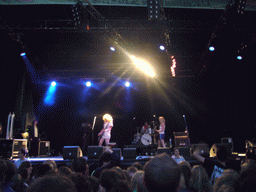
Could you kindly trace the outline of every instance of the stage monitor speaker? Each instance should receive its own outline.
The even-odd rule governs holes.
[[[209,150],[210,152],[209,147],[209,145],[205,143],[200,143],[198,144],[193,144],[191,148],[191,156],[194,152],[194,151],[198,150],[200,151],[200,155],[202,155],[204,157],[209,157]]]
[[[189,157],[190,159],[190,147],[179,147],[181,148],[176,148],[174,149],[179,149],[179,154],[185,158],[186,161]]]
[[[166,148],[160,147],[158,147],[157,150],[157,154],[167,153],[168,155],[172,155],[172,153],[171,148],[167,147]]]
[[[103,147],[101,146],[88,146],[87,153],[88,160],[89,159],[99,159],[99,158],[103,153]]]
[[[175,147],[186,147],[190,146],[189,137],[187,132],[174,132],[174,135]]]
[[[234,150],[233,141],[233,139],[229,137],[230,138],[221,138],[221,144],[223,144],[227,146],[228,147],[228,151],[231,151],[231,154]]]
[[[137,155],[137,153],[136,148],[124,148],[123,151],[123,158],[126,159],[136,159]]]
[[[118,157],[120,161],[122,156],[121,149],[122,148],[112,148],[113,153],[118,156]]]
[[[228,156],[230,156],[232,153],[231,149],[230,149],[228,144],[215,143],[215,145],[214,143],[210,150],[210,157],[216,157],[218,148],[221,146],[224,146],[226,148]]]
[[[43,157],[48,156],[48,155],[50,151],[50,141],[40,141],[39,144],[38,156],[41,157]]]
[[[76,159],[83,156],[82,153],[81,148],[78,146],[64,146],[63,151],[63,158],[64,160],[69,159]]]

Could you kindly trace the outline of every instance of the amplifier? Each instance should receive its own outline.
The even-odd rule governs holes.
[[[27,139],[13,139],[9,140],[0,140],[0,157],[8,159],[12,158],[16,158],[18,157],[18,153],[21,148],[23,148],[27,150]]]
[[[50,141],[40,141],[39,143],[38,156],[40,157],[44,157],[49,155],[50,149]]]

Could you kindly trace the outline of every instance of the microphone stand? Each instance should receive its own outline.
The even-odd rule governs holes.
[[[185,129],[185,133],[187,133],[188,142],[188,146],[190,146],[190,140],[189,135],[188,128],[185,116],[184,114],[183,116],[186,128]]]

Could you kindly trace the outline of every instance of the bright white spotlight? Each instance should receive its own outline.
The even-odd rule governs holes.
[[[112,51],[115,51],[115,48],[114,47],[110,47],[111,52]]]
[[[56,86],[56,82],[54,81],[52,81],[51,84],[51,86]]]
[[[26,54],[27,53],[23,52],[19,55],[21,56],[25,56]]]
[[[161,44],[159,48],[161,48],[159,49],[163,51],[164,49],[165,51],[165,47],[162,45]]]
[[[211,46],[209,48],[210,51],[214,51],[215,49],[215,47]]]
[[[90,81],[87,81],[86,84],[87,87],[91,87],[91,85],[92,85]]]
[[[151,77],[155,77],[156,75],[153,69],[150,65],[150,64],[145,61],[141,59],[136,58],[134,55],[130,55],[130,59],[132,60],[134,65],[136,65],[136,67],[140,69],[140,70],[146,74],[147,74]]]
[[[238,61],[239,60],[242,60],[242,56],[237,56]]]
[[[128,82],[125,82],[125,86],[128,87],[130,87],[130,82],[126,81]]]

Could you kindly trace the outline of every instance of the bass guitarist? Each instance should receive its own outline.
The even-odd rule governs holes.
[[[108,146],[109,146],[109,142],[111,137],[111,132],[113,125],[113,119],[111,115],[109,114],[105,114],[103,117],[104,125],[103,123],[103,128],[98,135],[99,139],[99,146],[103,146],[102,145],[105,140],[105,145]]]

